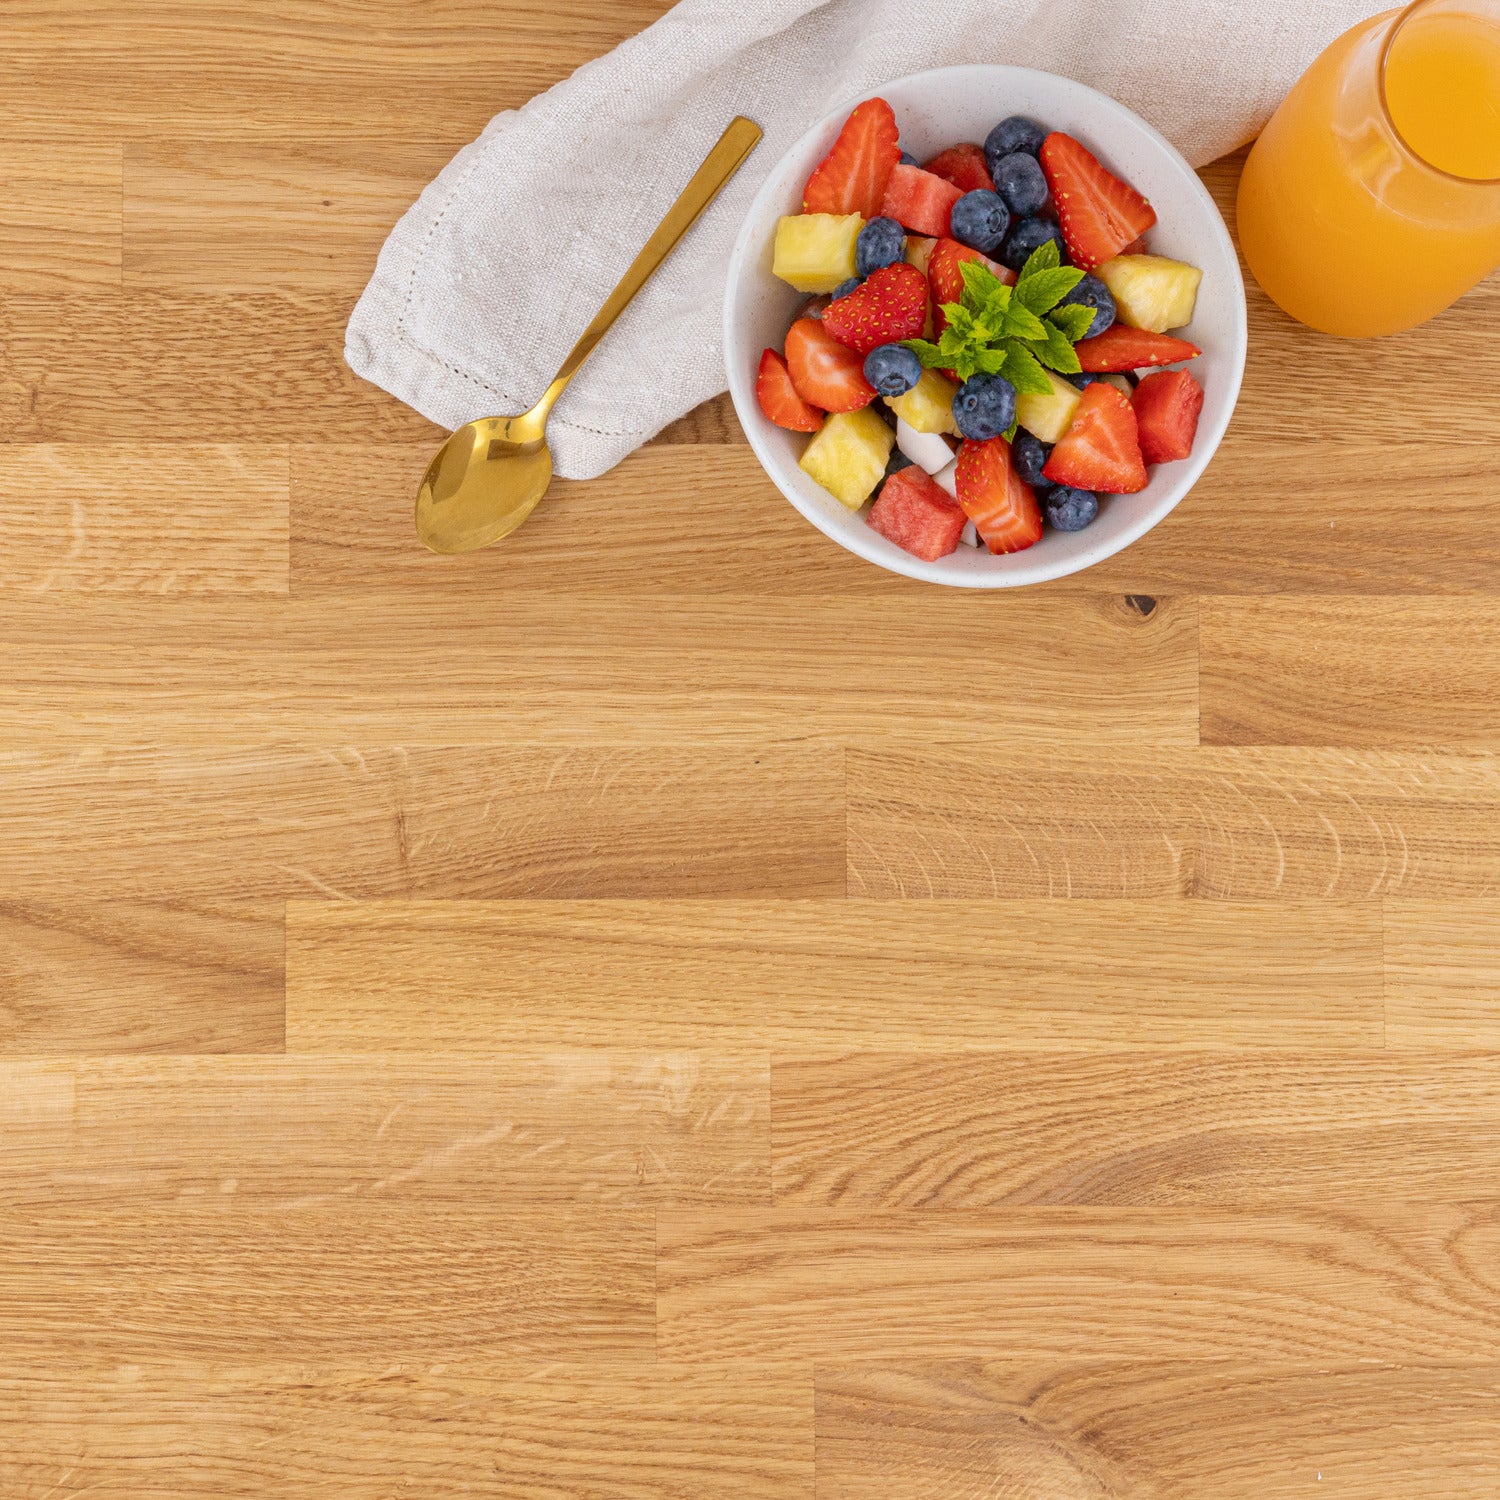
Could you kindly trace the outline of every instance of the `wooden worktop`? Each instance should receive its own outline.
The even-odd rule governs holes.
[[[1109,563],[1055,586],[994,597],[925,588],[876,571],[826,542],[776,495],[720,400],[592,486],[562,484],[515,539],[463,562],[433,559],[414,543],[410,497],[438,431],[342,366],[342,329],[387,230],[443,162],[487,121],[652,21],[666,0],[243,0],[9,0],[0,48],[0,1485],[5,1500],[457,1499],[766,1500],[1493,1500],[1500,1461],[1500,280],[1422,331],[1375,345],[1338,344],[1295,328],[1252,289],[1250,370],[1234,426],[1203,482],[1161,527]],[[1238,162],[1204,174],[1227,209]]]

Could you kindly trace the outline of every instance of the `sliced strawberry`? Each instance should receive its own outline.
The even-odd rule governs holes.
[[[811,405],[829,412],[849,412],[868,406],[877,394],[863,375],[863,357],[833,338],[820,320],[798,319],[789,330],[786,341],[786,361],[796,394]]]
[[[978,251],[951,239],[943,238],[935,245],[928,263],[928,275],[935,303],[939,306],[960,301],[964,288],[960,267],[964,261],[973,261],[984,266],[1006,285],[1014,285],[1018,278],[1016,273],[983,255]]]
[[[1191,453],[1204,401],[1203,389],[1188,371],[1157,371],[1145,377],[1135,389],[1131,402],[1138,422],[1140,448],[1145,461],[1152,464],[1186,459]]]
[[[1148,478],[1139,442],[1136,419],[1129,399],[1113,385],[1098,381],[1085,389],[1077,414],[1067,433],[1056,445],[1042,472],[1051,483],[1104,493],[1133,493],[1145,488]]]
[[[1075,346],[1083,372],[1091,373],[1114,373],[1180,362],[1198,357],[1202,351],[1190,342],[1166,335],[1131,328],[1117,322],[1104,333],[1082,341]]]
[[[988,169],[984,147],[973,143],[964,143],[949,148],[925,164],[922,169],[957,186],[964,192],[979,190],[994,191],[994,184]]]
[[[1133,255],[1147,253],[1147,241],[1146,236],[1142,235],[1125,246],[1117,253],[1121,255]]]
[[[840,342],[863,357],[881,345],[919,337],[925,325],[928,311],[928,282],[921,272],[907,262],[898,262],[875,271],[855,291],[834,301],[824,312],[822,326]]]
[[[1158,220],[1149,202],[1132,187],[1109,172],[1087,149],[1070,136],[1054,131],[1044,142],[1040,154],[1072,261],[1089,271],[1116,255],[1154,225]]]
[[[822,426],[824,413],[805,401],[797,394],[785,359],[773,349],[766,349],[761,357],[756,388],[757,399],[763,413],[774,424],[792,431],[815,432]]]
[[[1033,490],[1016,474],[1007,441],[999,437],[984,442],[964,441],[958,457],[955,478],[958,501],[992,554],[1012,553],[1026,549],[1041,539],[1044,521]]]
[[[866,519],[870,526],[897,546],[926,561],[934,561],[956,550],[966,521],[966,514],[923,469],[914,465],[900,471],[886,480]]]
[[[911,232],[928,237],[945,237],[949,234],[952,208],[964,192],[956,185],[920,168],[899,164],[891,171],[879,212],[882,216],[894,218]]]
[[[876,97],[860,104],[846,121],[831,151],[812,173],[804,193],[804,212],[838,215],[858,214],[867,219],[878,216],[891,174],[900,159],[899,133],[893,110],[885,100]]]

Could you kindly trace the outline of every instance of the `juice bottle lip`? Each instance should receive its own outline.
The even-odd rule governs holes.
[[[1471,188],[1500,188],[1500,178],[1474,178],[1452,173],[1435,165],[1424,156],[1406,139],[1396,122],[1390,108],[1386,84],[1387,69],[1395,41],[1409,20],[1429,6],[1446,0],[1412,0],[1394,18],[1382,47],[1377,69],[1377,92],[1384,121],[1398,144],[1417,165],[1445,181]]]

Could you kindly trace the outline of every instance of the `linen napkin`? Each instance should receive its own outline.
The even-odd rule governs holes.
[[[444,169],[392,231],[346,332],[346,360],[355,371],[450,430],[476,417],[521,412],[537,400],[575,341],[731,117],[742,112],[763,126],[764,139],[729,186],[629,308],[560,400],[548,426],[557,473],[580,480],[602,474],[670,422],[726,388],[720,320],[726,268],[736,235],[756,190],[786,149],[829,110],[906,73],[958,63],[1007,62],[1070,76],[1120,99],[1157,127],[1197,166],[1250,139],[1303,70],[1332,38],[1393,0],[1000,0],[683,0],[652,26],[517,110],[502,113]]]

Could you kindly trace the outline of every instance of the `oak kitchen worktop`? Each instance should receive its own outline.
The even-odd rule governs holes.
[[[858,562],[803,523],[761,474],[725,400],[709,404],[595,485],[561,484],[514,539],[466,560],[437,560],[414,543],[410,498],[439,432],[344,369],[341,330],[387,229],[444,161],[486,122],[653,20],[665,1],[8,0],[0,74],[0,1476],[4,1500],[464,1497],[885,1500],[1477,1500],[1500,1492],[1500,288],[1494,279],[1430,327],[1379,345],[1339,344],[1296,329],[1251,287],[1251,359],[1238,417],[1204,481],[1163,525],[1106,565],[1048,588],[984,597],[917,586]],[[1204,173],[1227,208],[1234,159]]]

